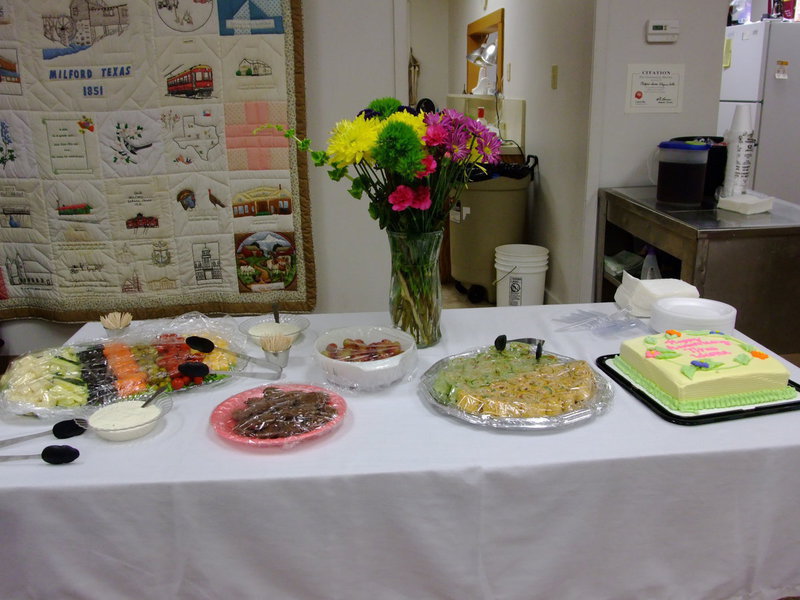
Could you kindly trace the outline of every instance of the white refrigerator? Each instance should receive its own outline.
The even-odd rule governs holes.
[[[800,154],[800,63],[800,23],[776,21],[763,21],[754,23],[727,27],[726,45],[723,69],[717,130],[717,135],[724,136],[731,124],[736,105],[744,104],[749,106],[757,144],[750,188],[800,205],[800,188],[797,184],[795,175]]]

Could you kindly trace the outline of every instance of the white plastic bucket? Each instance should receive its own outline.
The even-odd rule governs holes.
[[[548,263],[548,258],[546,257],[535,259],[512,258],[508,258],[500,256],[496,256],[494,261],[499,261],[513,265],[522,266],[546,266]]]
[[[540,265],[520,265],[498,259],[495,262],[496,276],[496,306],[511,306],[540,305],[544,303],[544,294],[546,273],[548,268],[547,263]]]
[[[547,248],[539,246],[524,244],[509,244],[499,246],[495,248],[495,259],[520,265],[540,265],[547,264],[549,253]]]

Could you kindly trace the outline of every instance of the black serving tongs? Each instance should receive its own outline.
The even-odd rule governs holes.
[[[500,352],[504,350],[508,342],[519,342],[528,344],[535,347],[535,357],[537,361],[541,358],[545,341],[543,339],[533,338],[519,338],[508,340],[506,334],[502,334],[495,339],[494,344],[495,348]]]

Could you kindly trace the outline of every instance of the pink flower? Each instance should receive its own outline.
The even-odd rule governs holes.
[[[441,123],[430,123],[428,126],[425,134],[422,139],[425,144],[432,147],[443,146],[446,142],[447,134],[447,130]]]
[[[432,203],[430,195],[430,190],[428,186],[419,186],[414,192],[414,199],[411,205],[414,208],[421,210],[426,210],[430,208]]]
[[[660,354],[660,352],[655,350],[647,350],[645,353],[645,357],[648,358],[657,358]]]
[[[392,206],[392,211],[401,211],[412,206],[415,200],[415,193],[413,189],[404,185],[399,185],[389,196],[388,201]]]
[[[403,185],[399,185],[389,196],[388,201],[392,206],[392,210],[397,212],[402,211],[408,208],[415,208],[421,210],[427,210],[433,204],[430,195],[430,189],[426,186],[421,186],[417,188],[413,188]]]
[[[426,155],[422,160],[423,170],[416,173],[416,178],[421,178],[431,174],[436,171],[437,163],[434,157],[430,155]]]

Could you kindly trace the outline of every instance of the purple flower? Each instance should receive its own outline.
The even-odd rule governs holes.
[[[465,123],[466,117],[462,113],[450,108],[446,108],[441,111],[442,117],[443,122],[449,125],[453,126],[457,126]]]
[[[500,158],[500,150],[502,143],[499,137],[492,132],[487,130],[484,135],[477,138],[476,143],[476,149],[484,161],[493,164],[499,162]]]
[[[485,134],[490,132],[488,128],[483,124],[475,120],[470,120],[466,125],[468,131],[477,137],[481,137]]]
[[[397,112],[406,112],[415,116],[419,114],[419,110],[416,108],[411,106],[405,105],[401,105],[397,110]]]
[[[451,154],[454,161],[459,161],[464,159],[469,156],[470,150],[469,144],[471,136],[465,128],[459,128],[450,132],[447,141],[447,146],[448,150]]]
[[[379,117],[380,115],[378,112],[372,109],[367,108],[362,110],[356,115],[359,116],[363,115],[365,119],[371,119]]]
[[[441,124],[442,118],[441,113],[426,113],[423,120],[426,125],[434,125]]]
[[[706,362],[697,360],[693,360],[690,364],[698,368],[702,368],[707,369],[709,368],[709,364]]]

